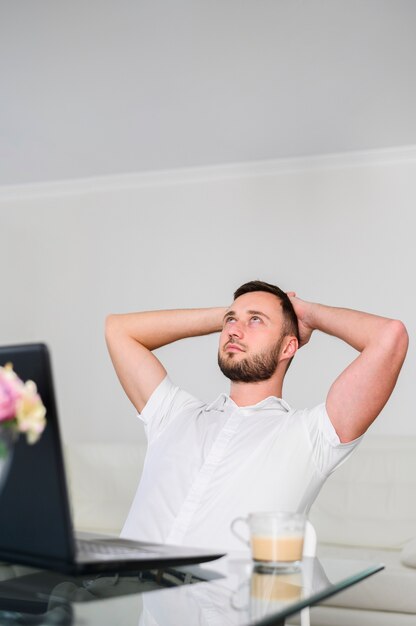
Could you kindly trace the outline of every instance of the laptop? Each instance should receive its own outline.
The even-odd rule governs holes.
[[[40,438],[35,444],[29,445],[22,433],[13,444],[3,468],[0,480],[0,560],[54,570],[70,574],[96,573],[161,568],[199,563],[220,558],[223,553],[181,546],[153,544],[106,536],[90,536],[74,533],[69,503],[53,382],[50,356],[47,346],[42,343],[0,347],[0,366],[11,362],[16,373],[23,381],[34,380],[46,410],[47,425]]]

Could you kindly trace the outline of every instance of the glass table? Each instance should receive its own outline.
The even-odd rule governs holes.
[[[89,577],[72,577],[52,572],[26,569],[24,575],[0,580],[0,623],[4,626],[13,624],[69,626],[214,626],[260,626],[283,625],[288,617],[349,587],[382,570],[384,565],[361,561],[306,558],[298,571],[281,572],[255,568],[247,558],[235,554],[210,563],[172,569]]]

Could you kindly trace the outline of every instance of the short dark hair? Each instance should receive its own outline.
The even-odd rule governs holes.
[[[257,291],[261,291],[270,293],[276,296],[281,302],[284,319],[283,334],[286,335],[293,335],[300,341],[298,322],[297,317],[292,304],[287,294],[278,287],[263,281],[258,280],[254,280],[241,285],[234,293],[234,300],[244,294]]]

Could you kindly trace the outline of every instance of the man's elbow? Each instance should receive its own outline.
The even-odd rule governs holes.
[[[388,339],[390,344],[390,348],[394,355],[399,359],[401,363],[404,361],[407,351],[409,342],[409,338],[408,333],[406,327],[402,321],[393,319],[389,321],[388,330]]]

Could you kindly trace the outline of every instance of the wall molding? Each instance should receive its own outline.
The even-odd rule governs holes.
[[[313,170],[338,169],[371,166],[416,160],[416,145],[399,147],[311,156],[216,165],[155,171],[119,174],[95,177],[15,185],[0,185],[0,202],[28,198],[73,195],[82,195],[92,193],[150,187],[197,183],[214,180],[269,176]]]

